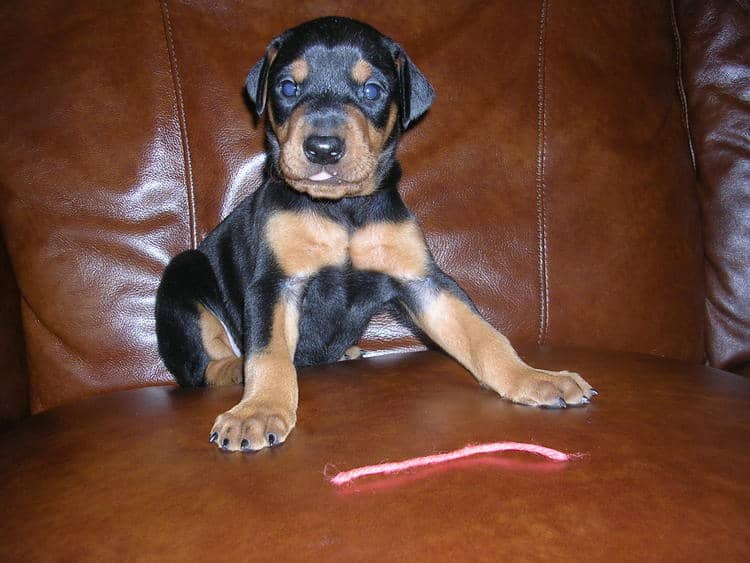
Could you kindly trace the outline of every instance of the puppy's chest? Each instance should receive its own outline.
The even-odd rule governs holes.
[[[429,256],[422,232],[414,221],[370,223],[352,232],[333,220],[311,213],[277,212],[268,219],[265,231],[266,239],[278,264],[286,276],[310,276],[327,267],[351,267],[358,270],[379,272],[398,279],[418,279],[426,276]]]

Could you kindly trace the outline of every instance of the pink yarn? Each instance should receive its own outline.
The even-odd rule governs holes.
[[[554,449],[534,444],[514,442],[498,442],[485,444],[470,445],[458,450],[446,453],[408,459],[401,461],[361,467],[339,473],[330,479],[334,485],[344,485],[364,476],[395,473],[418,467],[433,465],[451,461],[479,454],[485,454],[506,451],[519,451],[531,453],[545,457],[550,460],[558,462],[570,461],[576,457],[575,455],[567,454]]]

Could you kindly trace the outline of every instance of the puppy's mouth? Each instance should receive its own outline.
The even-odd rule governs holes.
[[[337,177],[339,175],[335,169],[330,171],[323,165],[320,170],[316,173],[306,179],[311,181],[321,183],[328,182],[337,183],[341,183],[341,179]]]
[[[352,196],[365,195],[372,193],[374,186],[372,179],[372,173],[364,173],[359,177],[351,177],[335,165],[309,165],[304,167],[304,170],[292,170],[282,164],[281,170],[285,180],[293,189],[307,194],[314,198],[335,199]]]
[[[326,170],[322,170],[306,178],[286,178],[287,183],[294,189],[300,192],[305,193],[314,198],[333,199],[339,199],[345,197],[360,195],[365,195],[372,192],[360,183],[349,182],[336,175],[335,175]]]

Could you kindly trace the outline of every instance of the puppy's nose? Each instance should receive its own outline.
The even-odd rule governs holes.
[[[332,164],[341,159],[345,151],[345,146],[344,142],[341,138],[334,136],[320,136],[314,135],[306,138],[303,146],[305,154],[309,161],[316,164]]]

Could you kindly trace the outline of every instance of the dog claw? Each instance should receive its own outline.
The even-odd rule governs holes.
[[[247,439],[243,439],[240,446],[242,451],[250,451],[249,445],[249,441]]]
[[[272,446],[277,442],[277,438],[275,434],[273,433],[269,433],[267,437],[268,442],[270,446]]]
[[[228,438],[224,438],[224,440],[222,442],[222,449],[223,447],[225,450],[229,443],[229,439]]]
[[[214,432],[210,435],[209,442],[210,443],[215,443],[218,438],[218,432]]]
[[[566,401],[562,398],[558,398],[555,402],[549,404],[545,404],[539,405],[543,408],[552,409],[562,409],[567,408],[568,405],[567,405]]]
[[[599,393],[596,389],[592,388],[590,389],[589,390],[589,394],[593,397],[597,396]]]

